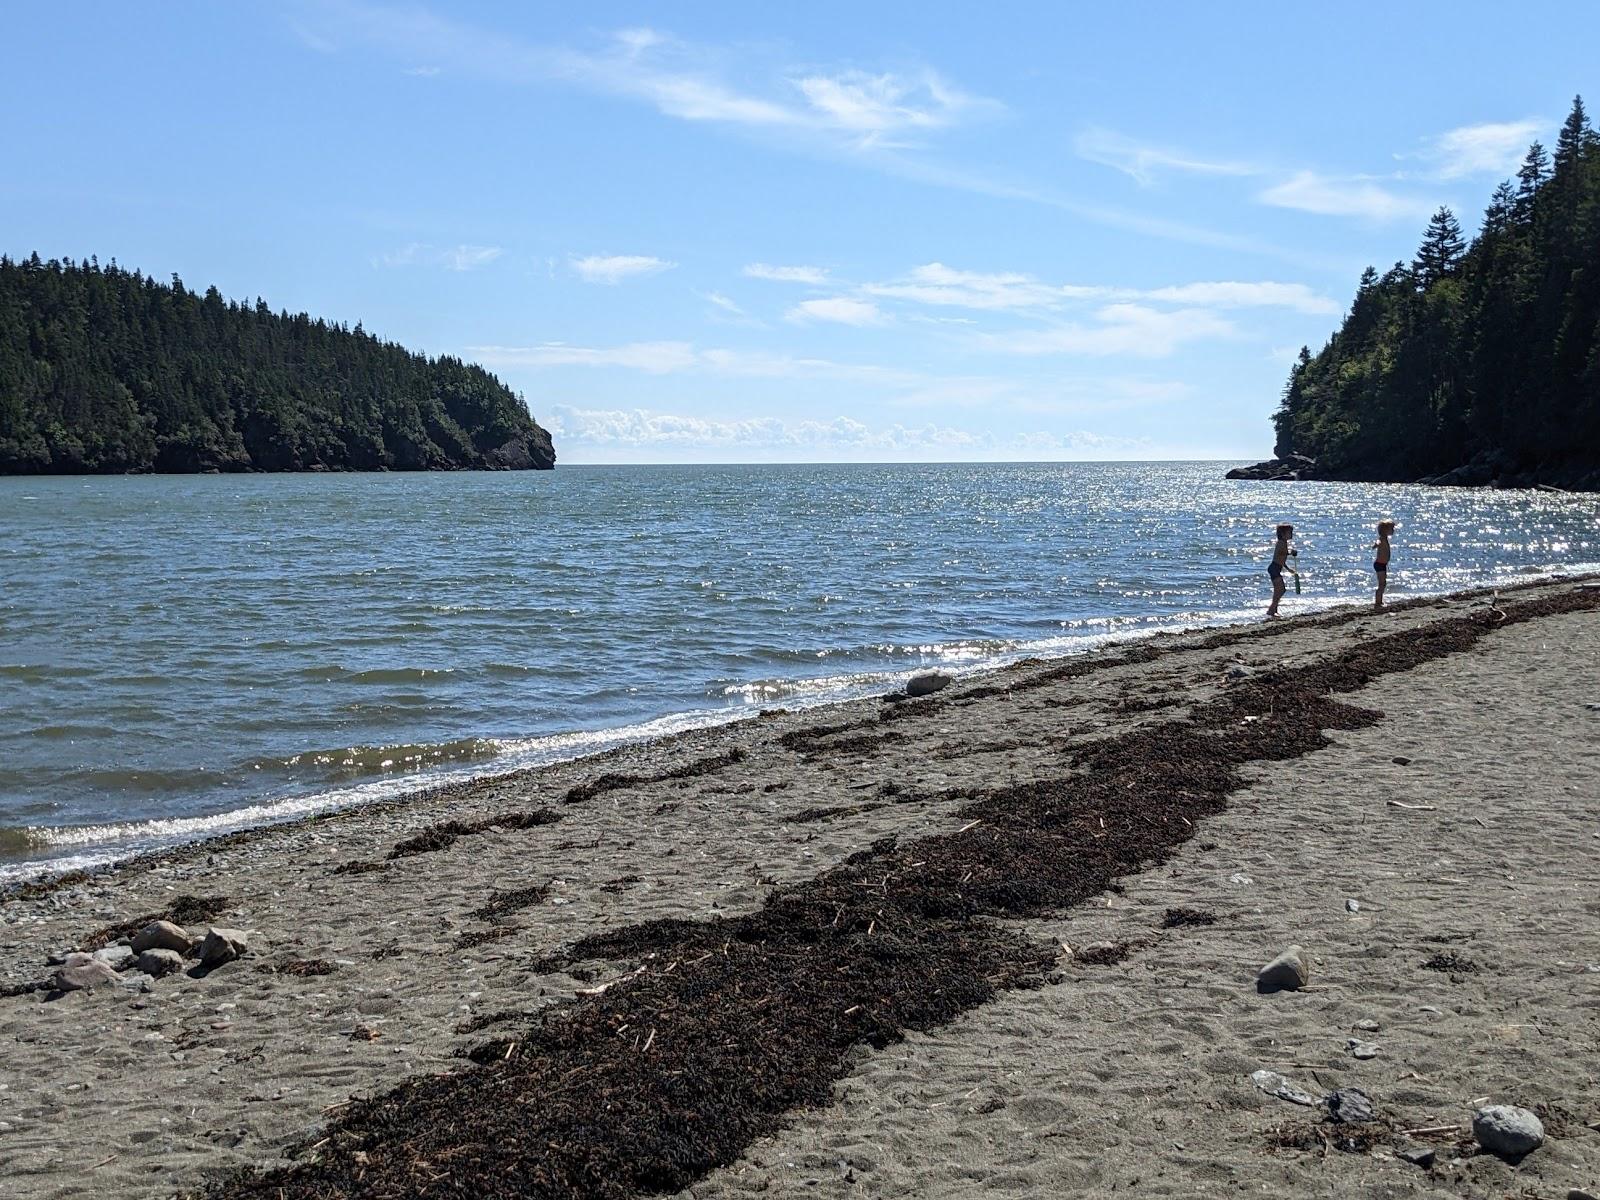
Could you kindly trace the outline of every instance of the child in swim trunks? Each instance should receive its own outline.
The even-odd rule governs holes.
[[[1283,574],[1290,557],[1297,556],[1297,551],[1289,545],[1293,535],[1293,526],[1289,524],[1279,524],[1276,529],[1277,540],[1274,548],[1272,560],[1267,569],[1273,588],[1272,600],[1266,614],[1268,618],[1277,618],[1279,603],[1286,591]]]
[[[1390,537],[1396,528],[1394,520],[1384,520],[1377,525],[1378,540],[1373,546],[1375,553],[1373,567],[1377,580],[1375,596],[1375,609],[1383,608],[1384,596],[1388,578],[1388,567],[1391,556]]]

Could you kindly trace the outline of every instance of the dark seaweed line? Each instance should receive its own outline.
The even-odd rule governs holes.
[[[1308,667],[1276,671],[1239,685],[1182,720],[1144,727],[1089,745],[1078,756],[1082,774],[990,791],[966,808],[964,828],[898,845],[891,839],[810,881],[776,891],[760,912],[723,922],[658,921],[584,940],[566,956],[641,959],[638,969],[604,991],[555,1008],[521,1032],[474,1049],[478,1068],[408,1081],[383,1095],[354,1102],[331,1124],[314,1162],[218,1182],[214,1194],[233,1197],[438,1196],[614,1198],[677,1189],[737,1156],[795,1106],[824,1104],[861,1049],[939,1026],[1006,989],[1036,985],[1054,962],[1052,952],[985,918],[1027,916],[1057,911],[1103,891],[1115,878],[1160,862],[1193,834],[1195,820],[1221,811],[1247,763],[1291,759],[1330,744],[1323,730],[1370,726],[1382,714],[1331,700],[1385,675],[1464,651],[1501,624],[1600,607],[1600,593],[1570,593],[1377,637]]]

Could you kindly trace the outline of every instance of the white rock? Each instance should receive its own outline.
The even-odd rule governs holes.
[[[54,975],[51,982],[54,991],[63,992],[87,989],[101,984],[114,983],[119,980],[118,974],[107,964],[85,956],[86,961],[64,965]]]
[[[1483,1149],[1504,1157],[1520,1157],[1539,1147],[1545,1138],[1542,1123],[1535,1114],[1524,1108],[1508,1105],[1489,1105],[1474,1111],[1472,1118],[1472,1129],[1475,1138]]]
[[[131,949],[136,955],[148,950],[162,949],[174,951],[181,955],[187,952],[192,942],[188,934],[182,927],[167,921],[155,921],[144,927],[132,940]]]

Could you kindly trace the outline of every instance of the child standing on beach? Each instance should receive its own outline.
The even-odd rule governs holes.
[[[1297,551],[1289,545],[1293,535],[1293,524],[1279,524],[1276,529],[1277,540],[1274,547],[1272,560],[1268,567],[1268,573],[1272,583],[1273,591],[1272,599],[1266,614],[1269,619],[1277,619],[1279,604],[1286,590],[1283,574],[1290,557],[1297,556]]]
[[[1375,609],[1382,609],[1388,574],[1388,567],[1391,556],[1390,537],[1396,528],[1394,520],[1386,520],[1378,523],[1377,528],[1378,539],[1373,546],[1375,553],[1373,567],[1377,580],[1375,596]]]

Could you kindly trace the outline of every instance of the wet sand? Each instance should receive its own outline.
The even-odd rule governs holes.
[[[945,1023],[881,1047],[858,1045],[825,1103],[800,1109],[686,1189],[686,1195],[945,1196],[1063,1192],[1553,1195],[1600,1181],[1600,758],[1600,611],[1528,619],[1340,698],[1384,715],[1294,759],[1244,766],[1248,782],[1162,861],[1059,913],[1003,922],[1034,945],[1069,946],[1033,986],[1001,990]],[[639,969],[631,957],[557,961],[575,941],[661,918],[737,920],[892,836],[904,845],[959,829],[976,793],[1060,777],[1084,746],[1198,712],[1242,681],[1317,664],[1372,638],[1486,610],[1482,597],[1385,612],[1157,639],[1126,662],[1074,675],[1042,662],[959,683],[928,702],[855,704],[769,717],[394,804],[221,840],[0,907],[0,981],[43,978],[46,955],[82,945],[96,929],[169,908],[182,895],[218,899],[217,923],[251,929],[250,954],[204,977],[166,976],[143,991],[112,987],[45,1000],[39,992],[0,999],[0,1172],[17,1196],[169,1195],[320,1140],[352,1094],[372,1095],[414,1076],[471,1069],[460,1056],[531,1014]],[[1357,1153],[1328,1147],[1313,1112],[1260,1094],[1249,1077],[1266,1067],[1313,1092],[1360,1085],[1378,1102],[1385,1135]],[[1477,1153],[1451,1133],[1404,1136],[1403,1129],[1460,1129],[1483,1096],[1540,1110],[1551,1140],[1516,1166]],[[1310,990],[1258,996],[1254,970],[1292,941],[1312,956]],[[1432,1173],[1393,1156],[1411,1143],[1439,1150]],[[1098,963],[1083,948],[1106,940],[1127,948],[1120,962]],[[1214,923],[1163,926],[1169,909],[1206,912]],[[1572,593],[1563,583],[1515,593],[1519,601]],[[1347,1039],[1375,1042],[1377,1057],[1353,1059]]]

